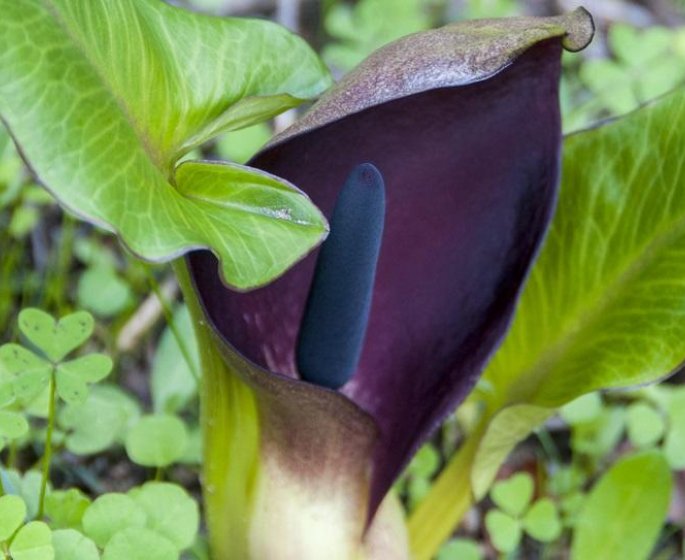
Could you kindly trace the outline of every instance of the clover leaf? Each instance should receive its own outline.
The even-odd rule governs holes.
[[[96,546],[93,541],[74,529],[64,529],[54,531],[52,535],[52,539],[55,552],[55,560],[100,560],[100,555]]]
[[[54,529],[79,529],[85,512],[91,503],[90,499],[77,488],[71,488],[67,490],[55,491],[51,493],[46,497],[45,506],[45,512],[51,521],[51,527]]]
[[[0,410],[0,450],[2,450],[8,441],[20,438],[27,434],[29,430],[29,426],[28,423],[22,414],[10,411]]]
[[[137,464],[144,466],[161,468],[166,467],[180,459],[183,455],[186,449],[188,438],[187,428],[181,419],[175,416],[164,414],[145,416],[129,431],[126,440],[126,450],[130,459]]]
[[[179,551],[188,548],[193,544],[199,528],[199,509],[197,504],[182,487],[175,484],[155,482],[149,482],[141,487],[132,489],[129,494],[145,512],[147,516],[147,528],[154,530],[157,534],[162,535],[172,542]]]
[[[7,542],[17,530],[23,524],[26,517],[27,511],[26,505],[20,497],[13,495],[0,496],[0,541]]]
[[[129,528],[145,526],[147,519],[145,511],[135,500],[126,494],[110,493],[98,497],[86,510],[82,519],[82,523],[85,534],[99,546],[104,548],[115,534]]]
[[[104,549],[102,560],[176,560],[179,555],[173,544],[169,540],[155,532],[144,528],[129,528],[116,534]]]
[[[490,494],[491,499],[501,509],[492,509],[486,514],[485,523],[494,547],[501,552],[510,553],[517,549],[519,545],[524,532],[534,539],[541,542],[550,542],[555,540],[560,536],[562,528],[557,507],[549,498],[542,498],[531,504],[534,490],[533,478],[528,473],[518,473],[507,480],[500,481],[493,485]]]
[[[42,352],[50,362],[59,362],[68,354],[86,342],[92,334],[94,327],[93,317],[88,312],[76,312],[63,317],[58,321],[46,312],[35,308],[30,308],[20,311],[18,320],[19,328],[24,336]]]
[[[54,548],[52,542],[52,534],[47,524],[36,521],[32,521],[21,528],[15,536],[9,548],[12,560],[54,560],[55,556]]]
[[[94,385],[85,402],[69,404],[61,410],[58,416],[58,421],[61,428],[68,432],[65,443],[68,450],[76,455],[87,455],[103,451],[118,442],[122,442],[129,428],[137,422],[140,416],[140,411],[138,403],[115,385]]]
[[[505,512],[512,516],[517,516],[521,515],[530,503],[533,493],[533,479],[526,473],[518,473],[507,480],[501,481],[494,485],[491,491],[490,495],[494,503]]]
[[[101,354],[90,354],[68,361],[62,361],[67,355],[86,342],[93,332],[94,320],[88,312],[77,312],[63,317],[58,321],[42,310],[30,308],[21,311],[19,315],[19,327],[22,333],[41,355],[35,353],[17,344],[9,343],[0,347],[0,379],[4,377],[4,383],[0,382],[0,403],[9,404],[15,399],[25,404],[29,404],[40,396],[48,386],[54,374],[57,394],[67,403],[77,403],[84,402],[88,393],[88,385],[99,381],[108,375],[112,368],[112,362],[109,357]],[[11,387],[12,395],[8,388],[8,383]]]

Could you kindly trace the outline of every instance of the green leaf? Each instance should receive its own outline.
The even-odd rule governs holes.
[[[15,412],[0,410],[0,449],[4,446],[4,442],[8,440],[12,440],[20,438],[27,434],[29,430],[29,426],[27,421],[23,415]]]
[[[219,155],[224,158],[229,159],[240,164],[244,164],[254,155],[268,142],[272,135],[271,129],[264,123],[259,124],[231,133],[225,135],[218,140],[216,148]]]
[[[0,541],[4,542],[9,540],[19,527],[23,524],[27,514],[27,509],[25,503],[19,496],[10,495],[0,496]]]
[[[480,441],[471,472],[471,482],[475,496],[478,500],[484,497],[496,476],[500,466],[517,443],[525,438],[536,427],[552,415],[553,411],[546,408],[527,405],[515,405],[501,410],[487,426],[487,431]]]
[[[200,465],[203,460],[203,434],[200,426],[194,426],[188,430],[188,439],[186,447],[182,456],[179,460],[180,463],[195,465]]]
[[[621,406],[610,406],[603,409],[600,414],[594,421],[576,425],[573,429],[572,433],[571,446],[576,453],[588,455],[600,459],[612,452],[616,447],[623,436],[625,428],[625,409]]]
[[[685,247],[685,189],[682,190],[685,128],[671,125],[685,120],[685,89],[652,105],[605,126],[570,136],[565,143],[563,180],[558,209],[550,233],[524,292],[510,335],[487,369],[486,378],[497,390],[499,400],[555,407],[598,388],[627,386],[653,381],[673,371],[685,358],[685,322],[678,320],[685,307],[685,263],[678,252]]]
[[[668,511],[672,486],[670,469],[661,452],[653,450],[623,458],[612,467],[593,488],[577,518],[571,552],[571,560],[594,560],[598,558],[620,558],[624,560],[643,560],[647,558],[656,543]]]
[[[14,211],[8,227],[8,231],[15,239],[22,239],[30,233],[35,227],[40,217],[40,211],[34,206],[25,205],[17,208]]]
[[[166,328],[161,338],[154,357],[151,380],[151,389],[154,411],[161,413],[173,413],[178,412],[186,406],[197,394],[198,387],[192,369],[196,372],[200,371],[198,347],[189,313],[187,308],[184,304],[176,310],[173,317],[174,325],[179,335],[183,340],[190,355],[191,364],[188,363],[170,327]]]
[[[132,251],[150,261],[167,261],[198,247],[210,248],[219,258],[224,279],[230,284],[241,289],[263,284],[284,271],[320,241],[326,232],[325,220],[309,200],[287,182],[244,167],[203,163],[176,164],[183,155],[220,133],[245,127],[270,118],[320,93],[331,83],[327,70],[303,40],[271,22],[248,19],[212,18],[180,10],[157,0],[121,0],[113,10],[107,3],[27,0],[19,5],[13,0],[0,0],[0,113],[38,177],[70,212],[117,233]]]
[[[93,317],[87,312],[81,311],[62,317],[58,322],[49,314],[39,309],[29,308],[20,312],[18,322],[20,330],[28,340],[44,353],[47,358],[53,362],[59,362],[68,354],[83,344],[92,334],[94,327]]]
[[[113,365],[112,361],[108,356],[101,354],[90,354],[70,361],[59,364],[56,369],[56,387],[58,395],[67,403],[76,404],[85,402],[88,394],[88,384],[97,382],[105,378],[110,372]]]
[[[179,551],[190,547],[195,540],[199,527],[199,511],[198,504],[178,485],[167,483],[150,482],[140,487],[132,490],[128,493],[142,508],[147,516],[147,527],[166,538],[175,545]]]
[[[685,127],[672,124],[685,121],[685,89],[612,123],[568,137],[565,143],[563,180],[557,212],[541,254],[524,289],[511,330],[486,371],[483,382],[494,389],[487,399],[492,414],[512,404],[555,408],[596,389],[629,386],[654,381],[674,371],[685,359],[685,323],[680,319],[685,310],[685,261],[680,257],[685,248],[685,191],[682,187],[684,163]]]
[[[496,505],[506,513],[514,517],[519,517],[529,505],[533,495],[534,485],[532,477],[527,473],[522,472],[514,475],[508,479],[497,482],[493,487],[490,494],[491,498]]]
[[[669,392],[666,407],[669,419],[669,429],[664,442],[663,449],[665,455],[672,469],[680,470],[685,468],[685,386]]]
[[[30,351],[19,345],[10,343],[0,346],[0,368],[5,378],[9,377],[14,397],[26,403],[35,399],[49,384],[53,366]],[[3,387],[3,401],[8,402],[7,387]]]
[[[119,532],[114,536],[105,548],[102,560],[177,560],[180,555],[172,543],[167,539],[151,530],[142,528],[130,528]]]
[[[55,554],[52,542],[52,534],[48,526],[44,522],[33,521],[21,528],[13,540],[9,550],[13,560],[54,560]]]
[[[83,516],[91,502],[89,498],[79,490],[74,487],[68,490],[54,491],[45,498],[45,513],[50,519],[52,529],[80,529]]]
[[[38,509],[42,482],[42,473],[36,470],[30,470],[21,475],[15,471],[9,471],[11,479],[16,491],[23,499],[27,507],[27,517],[31,519],[36,517]],[[46,496],[51,493],[51,486],[49,482],[48,483]]]
[[[111,493],[100,496],[87,508],[83,516],[82,523],[85,534],[101,547],[105,547],[112,537],[127,528],[144,527],[147,519],[144,509],[128,495],[116,493]]]
[[[133,297],[130,286],[116,272],[112,267],[99,265],[88,268],[79,278],[77,290],[77,299],[80,306],[91,311],[99,317],[107,318],[116,316],[131,304]]]
[[[428,0],[365,0],[352,7],[345,3],[336,3],[324,19],[328,33],[341,41],[326,46],[324,50],[324,58],[331,64],[345,70],[351,69],[379,47],[403,36],[430,28],[433,24]]]
[[[178,417],[164,414],[145,416],[130,430],[126,439],[126,450],[131,460],[140,465],[150,467],[165,467],[175,462],[182,457],[186,447],[188,435],[185,425]]]
[[[503,512],[495,509],[488,512],[485,518],[485,524],[489,535],[495,548],[499,551],[505,553],[510,553],[518,548],[522,535],[522,531],[519,521],[515,519]]]
[[[479,546],[476,542],[469,539],[458,538],[450,541],[442,547],[437,556],[436,560],[483,560],[483,555]]]
[[[413,476],[425,478],[430,478],[436,473],[440,466],[440,455],[435,447],[431,444],[425,444],[416,454],[408,467],[408,472]]]
[[[594,421],[598,417],[602,410],[603,405],[601,396],[596,392],[581,396],[567,404],[560,409],[560,416],[571,426]]]
[[[413,510],[430,491],[432,484],[430,479],[419,477],[411,477],[407,482],[406,493],[407,491],[408,505],[410,510]]]
[[[631,442],[635,447],[642,448],[653,446],[661,440],[664,434],[666,426],[662,415],[650,405],[642,402],[637,402],[628,407],[627,412],[627,426],[628,436]]]
[[[53,544],[55,551],[55,560],[99,560],[100,555],[94,542],[75,530],[71,529],[58,530],[53,532]]]
[[[523,518],[523,528],[533,538],[541,542],[551,542],[560,537],[562,528],[557,509],[553,502],[547,498],[542,498],[534,503]]]
[[[123,439],[129,428],[137,422],[140,416],[140,410],[136,401],[122,391],[118,387],[106,385],[97,385],[92,387],[90,393],[83,404],[68,405],[58,413],[58,421],[63,430],[67,430],[66,446],[69,451],[78,455],[86,455],[96,453],[104,450]]]

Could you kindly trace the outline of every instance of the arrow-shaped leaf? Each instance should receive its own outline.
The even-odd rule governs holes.
[[[176,175],[175,166],[181,156],[217,134],[266,119],[319,93],[329,85],[330,77],[321,62],[302,40],[270,22],[244,19],[221,19],[185,12],[156,0],[126,0],[98,2],[74,2],[70,0],[0,0],[0,114],[39,178],[69,211],[119,234],[125,245],[147,260],[164,261],[201,246],[211,249],[219,258],[225,280],[240,289],[262,284],[276,276],[321,240],[325,232],[325,220],[307,198],[287,183],[249,172],[231,173],[206,163],[194,170],[192,186]],[[213,183],[217,197],[201,202],[188,193],[204,192],[206,182]],[[225,207],[228,199],[241,199],[242,206]],[[261,206],[268,198],[267,211]]]

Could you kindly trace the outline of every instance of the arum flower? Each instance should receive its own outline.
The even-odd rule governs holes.
[[[386,495],[416,449],[466,396],[507,331],[522,286],[550,222],[558,185],[561,136],[558,91],[562,48],[582,49],[592,37],[592,22],[584,9],[562,17],[476,21],[406,37],[376,52],[321,99],[299,122],[276,138],[248,164],[297,184],[331,220],[331,238],[273,284],[245,294],[225,288],[220,279],[215,258],[202,251],[188,257],[189,271],[218,354],[206,358],[207,498],[210,529],[220,558],[289,559],[399,559],[409,557],[400,515]]]

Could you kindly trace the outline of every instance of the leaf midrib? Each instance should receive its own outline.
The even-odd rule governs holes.
[[[89,66],[100,81],[106,93],[112,97],[119,108],[125,120],[134,133],[144,151],[153,165],[167,176],[165,159],[159,150],[154,147],[151,140],[137,124],[124,98],[118,93],[113,85],[101,70],[96,62],[88,53],[86,46],[76,33],[72,29],[69,24],[59,11],[53,0],[43,0],[43,3],[59,27],[71,41],[83,58],[87,61]],[[167,166],[173,168],[171,163]]]

